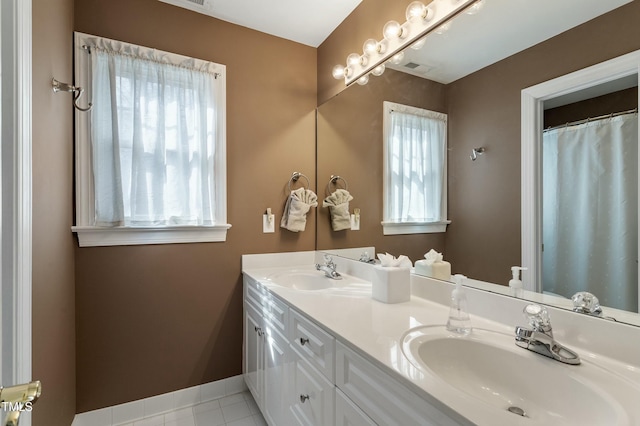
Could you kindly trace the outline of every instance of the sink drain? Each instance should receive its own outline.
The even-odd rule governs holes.
[[[525,412],[522,408],[514,406],[512,406],[507,409],[507,410],[512,413],[518,415],[522,417],[527,417]]]

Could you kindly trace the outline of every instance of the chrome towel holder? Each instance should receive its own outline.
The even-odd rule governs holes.
[[[52,88],[54,93],[63,92],[74,93],[73,106],[78,110],[84,112],[91,111],[93,104],[89,102],[87,107],[83,107],[79,106],[78,101],[84,92],[83,88],[75,86],[66,83],[62,83],[54,78],[52,80]]]
[[[344,182],[344,189],[348,191],[348,182],[342,177],[338,175],[331,175],[331,176],[327,185],[326,190],[328,194],[332,192],[331,187],[332,185],[336,186],[336,189],[338,189],[338,181],[341,180]]]
[[[295,183],[299,180],[300,176],[306,180],[306,185],[305,189],[309,189],[310,185],[310,182],[307,176],[299,172],[294,172],[288,182],[288,187],[289,191],[292,191],[291,186],[292,182]]]

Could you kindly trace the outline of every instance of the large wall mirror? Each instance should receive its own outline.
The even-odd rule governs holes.
[[[377,77],[372,77],[366,86],[353,85],[319,107],[317,114],[317,177],[319,198],[332,188],[325,187],[332,175],[339,175],[347,180],[352,196],[351,209],[360,208],[361,225],[359,231],[332,231],[328,211],[318,208],[317,250],[331,250],[354,247],[375,246],[377,251],[408,255],[415,262],[431,249],[442,252],[452,264],[452,270],[478,280],[501,284],[487,288],[507,295],[511,266],[521,265],[529,250],[538,252],[536,247],[523,247],[526,216],[537,214],[521,203],[523,166],[521,162],[525,155],[539,155],[536,151],[525,153],[522,148],[521,97],[524,90],[640,49],[640,30],[637,25],[640,9],[639,2],[620,0],[603,2],[575,0],[561,2],[524,0],[519,2],[500,0],[484,0],[482,7],[473,14],[458,14],[447,30],[429,34],[422,50],[406,49],[404,61]],[[382,140],[383,100],[446,113],[448,117],[448,218],[452,222],[443,233],[383,236],[382,228]],[[630,109],[637,108],[637,71],[634,81],[593,95],[601,98],[611,92],[625,91],[626,99],[633,99]],[[533,300],[569,308],[571,304],[564,294],[545,296],[532,292],[527,295]],[[618,320],[640,325],[640,316],[620,313]],[[559,94],[544,100],[548,109],[570,103],[565,97],[559,105],[549,100]],[[595,116],[597,109],[582,117],[573,115],[565,121],[577,121]],[[473,148],[486,149],[474,162],[470,158]],[[638,298],[636,285],[635,293],[627,293],[624,297],[633,297]],[[539,121],[537,130],[541,135],[544,124]],[[538,188],[532,192],[539,197]],[[612,110],[600,115],[618,112]]]

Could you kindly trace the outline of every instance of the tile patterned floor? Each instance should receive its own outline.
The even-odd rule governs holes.
[[[195,406],[177,410],[171,412],[125,424],[120,426],[266,426],[267,424],[261,414],[250,392],[247,391],[204,403]]]

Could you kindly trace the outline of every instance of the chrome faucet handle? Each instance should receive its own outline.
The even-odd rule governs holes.
[[[336,266],[337,265],[333,262],[333,258],[330,255],[326,254],[323,256],[325,263],[325,265],[335,270]]]
[[[542,332],[552,337],[552,329],[549,314],[545,307],[537,304],[528,304],[523,310],[524,315],[528,320],[529,324],[533,330],[537,331]]]
[[[602,309],[596,296],[588,292],[578,292],[573,295],[571,299],[573,303],[573,310],[580,313],[598,316],[602,315]]]

